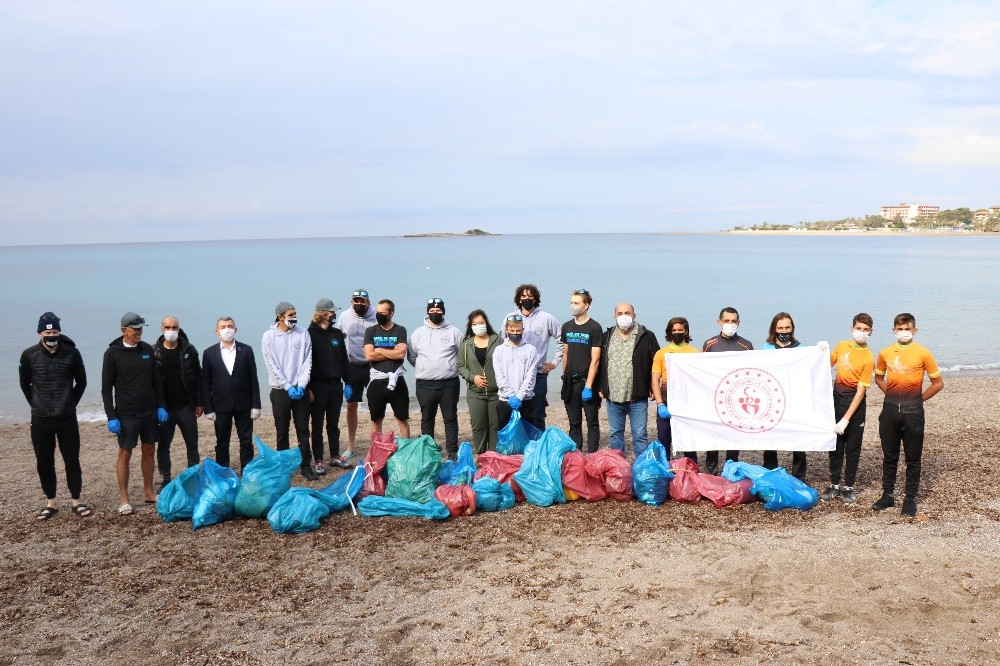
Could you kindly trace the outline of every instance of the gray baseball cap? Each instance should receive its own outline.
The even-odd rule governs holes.
[[[327,298],[321,298],[317,303],[315,309],[316,312],[336,312],[337,309],[331,299]]]
[[[138,329],[147,325],[144,319],[135,312],[129,311],[122,316],[121,321],[121,328],[129,328]]]
[[[278,303],[275,307],[275,314],[279,315],[287,311],[295,308],[295,306],[289,302],[283,301]]]

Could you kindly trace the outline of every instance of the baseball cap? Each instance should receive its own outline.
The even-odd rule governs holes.
[[[327,298],[321,298],[317,303],[315,309],[316,312],[335,312],[337,309],[331,299]]]
[[[366,289],[355,289],[352,295],[352,299],[359,299],[369,300],[369,295]]]
[[[295,306],[289,302],[283,301],[278,303],[275,307],[275,314],[279,315],[287,311],[295,308]]]
[[[122,316],[121,321],[121,328],[129,328],[138,329],[147,325],[144,319],[135,312],[129,311]]]

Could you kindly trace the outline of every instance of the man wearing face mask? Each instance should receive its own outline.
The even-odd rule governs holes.
[[[458,352],[462,339],[461,331],[444,318],[446,305],[440,297],[427,300],[427,316],[423,324],[411,335],[407,349],[407,359],[415,369],[415,390],[422,417],[421,422],[422,434],[434,437],[435,422],[439,405],[441,410],[445,428],[445,449],[447,457],[456,458],[458,450],[458,426],[457,409],[459,398]]]
[[[875,368],[875,382],[885,394],[882,411],[879,417],[879,432],[883,453],[883,495],[873,506],[873,510],[884,510],[896,505],[894,493],[901,444],[905,458],[905,496],[901,514],[913,518],[917,513],[916,497],[918,492],[924,434],[924,403],[939,392],[944,386],[940,371],[932,354],[924,347],[913,341],[917,331],[915,317],[909,313],[900,313],[895,317],[893,332],[897,342],[879,352]],[[930,385],[923,390],[924,373],[930,378]]]
[[[340,453],[340,437],[339,420],[344,396],[350,397],[352,389],[349,383],[345,388],[343,381],[349,366],[344,333],[333,325],[335,307],[331,299],[323,298],[318,301],[308,330],[312,345],[312,365],[311,380],[308,388],[311,405],[312,425],[312,444],[315,463],[314,471],[318,474],[326,474],[326,467],[323,463],[324,450],[323,433],[325,422],[331,455],[329,463],[332,467],[347,468],[352,466]]]
[[[658,440],[665,448],[669,460],[672,448],[672,432],[670,426],[670,416],[667,400],[667,354],[680,353],[698,353],[697,349],[690,344],[689,321],[683,317],[674,317],[668,321],[665,331],[669,343],[657,351],[653,361],[651,384],[654,398],[657,404],[657,432]]]
[[[351,308],[343,311],[339,317],[337,326],[345,334],[349,364],[348,373],[345,379],[344,397],[347,406],[346,419],[348,434],[348,449],[342,452],[345,458],[351,458],[355,449],[358,423],[358,407],[369,381],[369,364],[365,355],[365,332],[377,323],[375,308],[371,305],[368,292],[364,289],[355,289],[352,295]]]
[[[736,334],[740,321],[738,311],[732,307],[726,307],[721,310],[717,324],[721,330],[720,334],[712,337],[704,342],[702,352],[748,351],[753,349],[752,342]],[[718,451],[707,451],[705,458],[705,468],[707,473],[715,475],[719,470]],[[731,450],[726,452],[728,460],[739,461],[740,450]],[[689,451],[686,456],[697,462],[697,454]]]
[[[600,395],[607,400],[607,415],[610,432],[610,448],[625,452],[625,421],[627,416],[631,428],[634,457],[640,456],[648,446],[647,428],[649,399],[653,396],[651,384],[653,359],[660,347],[655,334],[635,321],[634,307],[625,301],[617,305],[615,311],[615,325],[604,332],[602,342],[600,380],[601,389]]]
[[[319,478],[313,469],[309,433],[310,406],[305,391],[310,381],[312,364],[312,348],[310,336],[305,329],[297,325],[297,311],[291,303],[282,300],[275,308],[275,321],[263,335],[262,347],[265,363],[268,369],[271,403],[276,432],[276,449],[280,451],[289,449],[289,428],[293,419],[302,460],[301,475],[313,482]]]
[[[376,308],[376,325],[366,330],[365,337],[365,353],[370,365],[370,379],[368,389],[368,406],[373,425],[373,432],[381,433],[387,407],[391,407],[396,419],[400,437],[410,438],[410,430],[408,421],[409,393],[403,374],[403,364],[407,354],[407,330],[393,321],[395,303],[388,299],[381,299]]]
[[[562,324],[560,340],[564,347],[564,370],[561,393],[569,424],[568,433],[579,449],[583,450],[583,419],[585,414],[587,425],[587,453],[598,451],[600,443],[600,414],[601,398],[594,390],[599,388],[597,380],[600,364],[603,327],[588,315],[593,300],[591,295],[586,289],[578,289],[570,297],[570,311],[574,318]]]
[[[795,326],[791,315],[786,312],[779,312],[772,319],[769,329],[768,336],[761,348],[763,350],[773,350],[794,349],[801,346],[800,341],[795,338]],[[801,481],[805,481],[807,468],[807,454],[803,451],[793,451],[790,473]],[[778,452],[774,450],[764,450],[763,455],[763,466],[768,469],[776,469],[778,465]]]
[[[71,501],[71,512],[83,518],[92,514],[91,508],[80,501],[82,486],[82,474],[79,457],[80,437],[76,409],[87,385],[86,374],[82,357],[72,340],[61,333],[61,321],[53,312],[45,312],[39,319],[37,329],[39,341],[22,352],[19,364],[20,387],[31,408],[30,434],[35,454],[37,471],[48,504],[36,514],[36,520],[46,521],[58,512],[56,497],[57,481],[55,465],[55,450],[58,445],[64,464]]]
[[[564,346],[561,340],[561,326],[554,316],[542,310],[540,306],[541,301],[539,288],[533,284],[521,284],[515,291],[514,302],[517,308],[512,314],[521,315],[523,323],[523,341],[536,349],[538,356],[533,406],[534,413],[532,421],[538,428],[545,430],[545,409],[548,405],[547,400],[547,378],[549,373],[560,364],[564,351]],[[556,351],[551,362],[547,362],[549,343],[553,338],[557,341]]]
[[[213,423],[216,437],[215,462],[227,468],[230,464],[230,440],[234,423],[239,443],[240,469],[244,469],[254,458],[253,437],[253,421],[261,416],[261,404],[256,362],[252,347],[236,340],[237,327],[232,317],[224,316],[217,320],[216,332],[221,344],[211,346],[204,351],[202,363],[202,391],[205,417]]]
[[[196,420],[203,412],[201,393],[201,368],[197,350],[189,342],[176,317],[167,315],[161,322],[161,335],[154,346],[154,357],[159,367],[164,386],[164,397],[169,418],[157,427],[157,464],[162,477],[161,490],[171,479],[171,468],[170,448],[175,431],[179,427],[185,443],[188,467],[196,465],[200,462],[198,443],[198,428]]]
[[[504,328],[506,341],[495,350],[492,361],[498,389],[497,418],[501,428],[507,425],[514,411],[518,411],[522,419],[535,425],[532,421],[534,393],[538,353],[534,347],[526,343],[523,338],[523,316],[517,313],[506,316]]]

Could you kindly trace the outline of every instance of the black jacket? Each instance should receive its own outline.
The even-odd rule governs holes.
[[[326,381],[343,378],[347,376],[349,366],[344,332],[334,326],[324,329],[314,322],[308,327],[312,348],[312,365],[310,382],[321,380]]]
[[[197,350],[189,341],[182,328],[178,336],[178,345],[181,355],[181,380],[183,391],[187,398],[188,405],[193,408],[202,404],[201,366]],[[166,376],[163,370],[164,337],[161,335],[154,346],[154,356],[165,383]]]
[[[658,351],[660,346],[655,334],[642,325],[637,323],[638,328],[637,337],[632,357],[633,369],[633,390],[631,400],[648,400],[651,394],[651,378],[654,354]],[[609,348],[611,335],[617,335],[618,327],[614,325],[605,331],[602,340],[602,347],[599,383],[601,392],[606,399],[609,394],[608,370]]]
[[[202,387],[203,406],[205,413],[229,413],[261,408],[259,382],[253,349],[249,345],[235,341],[236,354],[232,375],[228,371],[222,358],[220,344],[213,344],[204,350],[202,360]]]
[[[147,342],[141,342],[134,348],[124,347],[123,336],[110,343],[104,355],[102,373],[102,395],[105,411],[109,420],[145,415],[153,412],[159,407],[165,407],[162,382],[158,366],[153,357],[153,348]]]
[[[32,416],[49,417],[67,417],[75,415],[77,405],[81,399],[87,385],[86,374],[82,357],[74,342],[63,334],[55,353],[50,353],[41,341],[22,352],[19,364],[19,375],[21,389],[30,405]]]

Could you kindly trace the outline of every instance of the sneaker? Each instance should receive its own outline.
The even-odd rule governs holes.
[[[314,468],[315,474],[320,475],[325,475],[327,471],[326,467],[322,461],[316,461]]]
[[[171,481],[171,474],[166,474],[168,475],[163,475],[159,490],[162,491]]]
[[[845,504],[852,504],[856,503],[857,499],[857,494],[855,490],[851,487],[845,487],[840,490],[839,499]]]
[[[332,458],[329,462],[329,466],[334,467],[345,469],[349,469],[355,466],[350,462],[343,456],[337,456],[339,457]]]
[[[819,499],[828,501],[833,499],[839,496],[841,492],[839,485],[831,485],[819,495]]]
[[[884,492],[881,498],[872,505],[872,509],[878,511],[884,510],[889,508],[895,506],[895,499],[893,493]]]
[[[915,499],[912,497],[908,496],[904,498],[901,513],[903,516],[912,517],[916,516],[917,512],[917,505]]]
[[[313,470],[311,466],[306,465],[301,468],[301,473],[303,477],[310,481],[314,481],[318,480],[318,476],[316,474]]]

